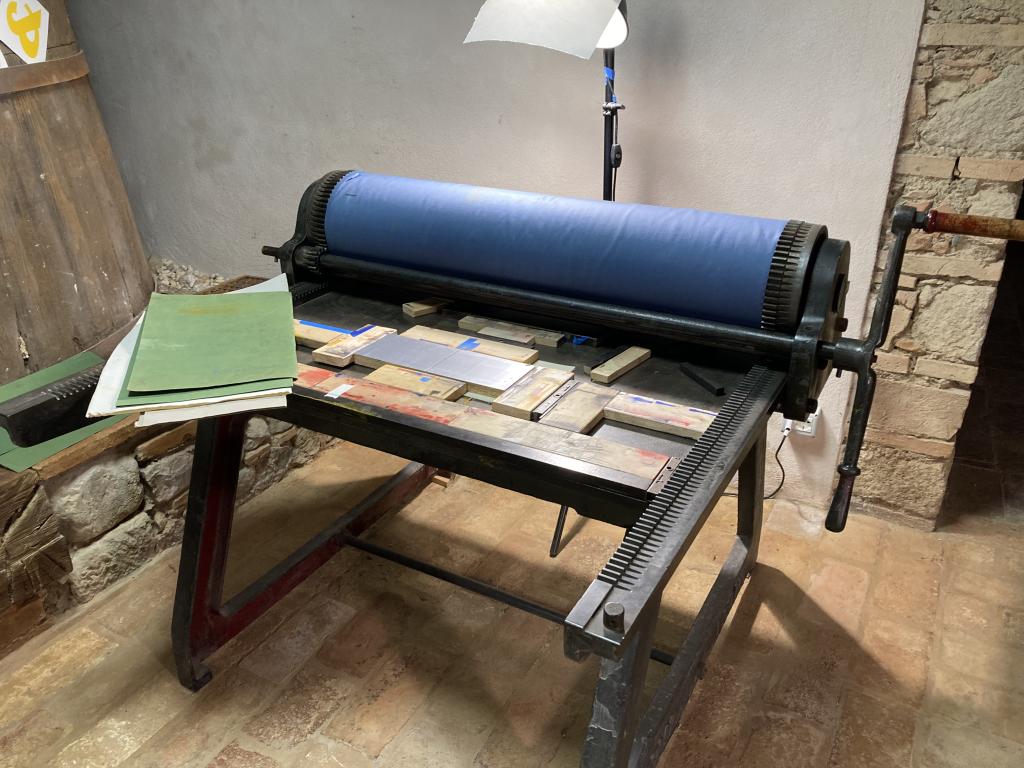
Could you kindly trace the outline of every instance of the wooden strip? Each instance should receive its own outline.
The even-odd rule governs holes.
[[[445,400],[456,400],[468,390],[466,383],[443,377],[392,365],[383,365],[366,376],[365,380],[395,387],[419,394],[435,397]]]
[[[605,406],[604,415],[606,419],[691,438],[699,438],[713,421],[715,414],[705,410],[686,405],[648,398],[640,395],[621,392]]]
[[[402,304],[403,314],[413,318],[436,313],[444,306],[451,302],[448,300],[433,298],[430,298]]]
[[[492,396],[498,396],[530,371],[532,367],[517,362],[475,353],[400,335],[389,335],[358,351],[353,360],[358,364],[375,369],[387,363],[466,382],[470,390]]]
[[[335,392],[337,401],[351,401],[376,406],[409,416],[455,427],[579,460],[593,465],[614,469],[631,474],[648,483],[653,482],[667,461],[667,456],[602,439],[578,434],[475,407],[418,395],[398,388],[340,374],[317,384],[316,389],[325,392]]]
[[[573,377],[571,373],[553,369],[537,367],[513,385],[492,403],[491,410],[518,418],[528,420],[532,419],[534,410],[559,388]]]
[[[616,390],[584,382],[581,382],[539,419],[540,423],[577,433],[586,433],[593,429],[604,417],[604,407],[620,393]]]
[[[650,357],[651,353],[649,349],[638,347],[631,347],[592,370],[590,374],[592,381],[603,384],[608,384],[639,365]]]
[[[560,332],[474,316],[465,316],[459,320],[458,325],[461,329],[467,330],[480,334],[484,328],[493,328],[513,331],[524,332],[534,337],[536,344],[541,346],[556,347],[563,341],[565,335]]]
[[[297,319],[293,319],[293,332],[298,345],[314,349],[328,344],[347,335],[341,329],[331,330],[302,322]]]
[[[0,96],[57,84],[77,79],[88,74],[89,68],[83,51],[79,51],[73,55],[33,64],[26,64],[0,69]]]
[[[478,331],[480,336],[500,339],[532,347],[535,342],[535,336],[528,332],[512,328],[507,328],[499,326],[485,326]]]
[[[427,341],[451,347],[504,359],[526,364],[534,363],[540,355],[537,350],[519,347],[495,341],[473,337],[424,326],[415,326],[401,334],[405,337]]]
[[[356,352],[384,337],[396,333],[395,329],[379,326],[375,326],[355,336],[347,335],[340,335],[332,342],[316,349],[312,353],[312,357],[315,361],[338,367],[346,367],[352,363]]]

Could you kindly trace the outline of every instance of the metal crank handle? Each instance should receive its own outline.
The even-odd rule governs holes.
[[[857,380],[843,460],[837,468],[839,479],[825,522],[826,530],[839,533],[845,528],[855,479],[860,473],[858,462],[868,422],[875,389],[875,374],[871,367],[874,361],[876,348],[882,344],[888,333],[906,246],[911,229],[919,225],[915,208],[900,205],[894,210],[891,228],[894,236],[874,306],[867,338],[863,340],[842,338],[836,344],[833,361],[836,368],[856,372]]]
[[[894,238],[874,308],[868,337],[864,340],[840,339],[835,346],[833,361],[836,367],[857,372],[857,382],[843,462],[838,466],[839,480],[825,522],[826,529],[833,532],[841,532],[846,524],[855,479],[860,473],[858,463],[875,390],[875,375],[871,367],[877,348],[887,336],[908,236],[911,229],[921,229],[926,232],[939,232],[1024,241],[1024,221],[1018,220],[950,213],[932,210],[922,214],[907,206],[899,206],[894,211],[892,225]]]

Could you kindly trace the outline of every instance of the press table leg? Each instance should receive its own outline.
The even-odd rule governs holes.
[[[585,768],[626,768],[642,712],[640,708],[660,603],[660,598],[648,602],[643,615],[634,622],[634,632],[632,640],[620,658],[601,660],[591,720],[584,742],[581,765]]]
[[[198,690],[210,680],[211,673],[202,660],[216,647],[214,621],[211,608],[221,604],[227,554],[235,503],[239,467],[242,455],[245,427],[249,417],[238,414],[200,420],[196,435],[190,488],[172,621],[172,644],[179,681],[191,690]]]

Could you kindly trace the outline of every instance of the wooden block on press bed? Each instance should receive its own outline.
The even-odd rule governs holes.
[[[340,402],[351,401],[388,409],[393,412],[450,426],[543,450],[590,464],[628,473],[648,483],[652,482],[664,466],[668,456],[595,437],[573,433],[480,408],[418,395],[408,391],[370,381],[338,374],[317,384],[317,388]]]
[[[383,365],[366,376],[366,380],[392,386],[419,394],[435,397],[445,400],[456,400],[467,391],[467,386],[464,382],[392,365]]]
[[[297,344],[314,349],[328,344],[341,336],[347,336],[344,329],[334,328],[320,324],[311,324],[310,322],[293,319],[293,331]]]
[[[507,328],[499,326],[485,326],[478,331],[480,336],[499,339],[525,345],[532,347],[535,342],[535,336],[527,331],[513,328]]]
[[[510,387],[492,403],[491,410],[521,419],[530,420],[535,409],[558,389],[573,378],[572,373],[555,369],[535,367],[532,371]]]
[[[446,346],[527,364],[535,362],[540,355],[536,350],[464,335],[424,326],[416,326],[400,334],[404,337],[441,344]]]
[[[314,388],[316,383],[334,374],[332,372],[322,368],[299,363],[298,366],[298,374],[295,383],[298,386],[309,388]]]
[[[312,353],[313,360],[337,367],[345,367],[351,364],[357,351],[386,336],[396,334],[396,329],[379,326],[374,326],[354,336],[344,335],[337,338],[334,342],[315,349]]]
[[[609,420],[692,438],[699,438],[713,421],[715,413],[699,408],[650,398],[630,393],[621,392],[605,406],[604,417]]]
[[[462,329],[483,334],[483,328],[489,328],[521,332],[533,336],[536,344],[541,346],[556,347],[563,341],[565,335],[560,332],[474,316],[465,316],[458,321],[458,326]]]
[[[442,307],[450,302],[448,300],[433,298],[430,298],[402,304],[403,314],[414,318],[435,313]]]
[[[577,433],[586,433],[595,427],[604,417],[604,407],[619,394],[618,390],[581,382],[539,419],[540,423]]]
[[[603,384],[608,384],[639,365],[650,357],[651,353],[649,349],[638,347],[631,347],[593,369],[590,374],[592,381]]]
[[[390,364],[466,382],[469,390],[492,396],[498,396],[529,372],[532,367],[517,362],[454,348],[431,342],[399,335],[388,335],[356,352],[354,360],[357,364],[372,368]]]

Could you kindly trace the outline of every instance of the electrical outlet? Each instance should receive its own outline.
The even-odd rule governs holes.
[[[820,411],[818,410],[810,414],[805,421],[796,421],[792,422],[792,430],[795,435],[807,438],[814,438],[817,433],[818,422],[820,418]]]

